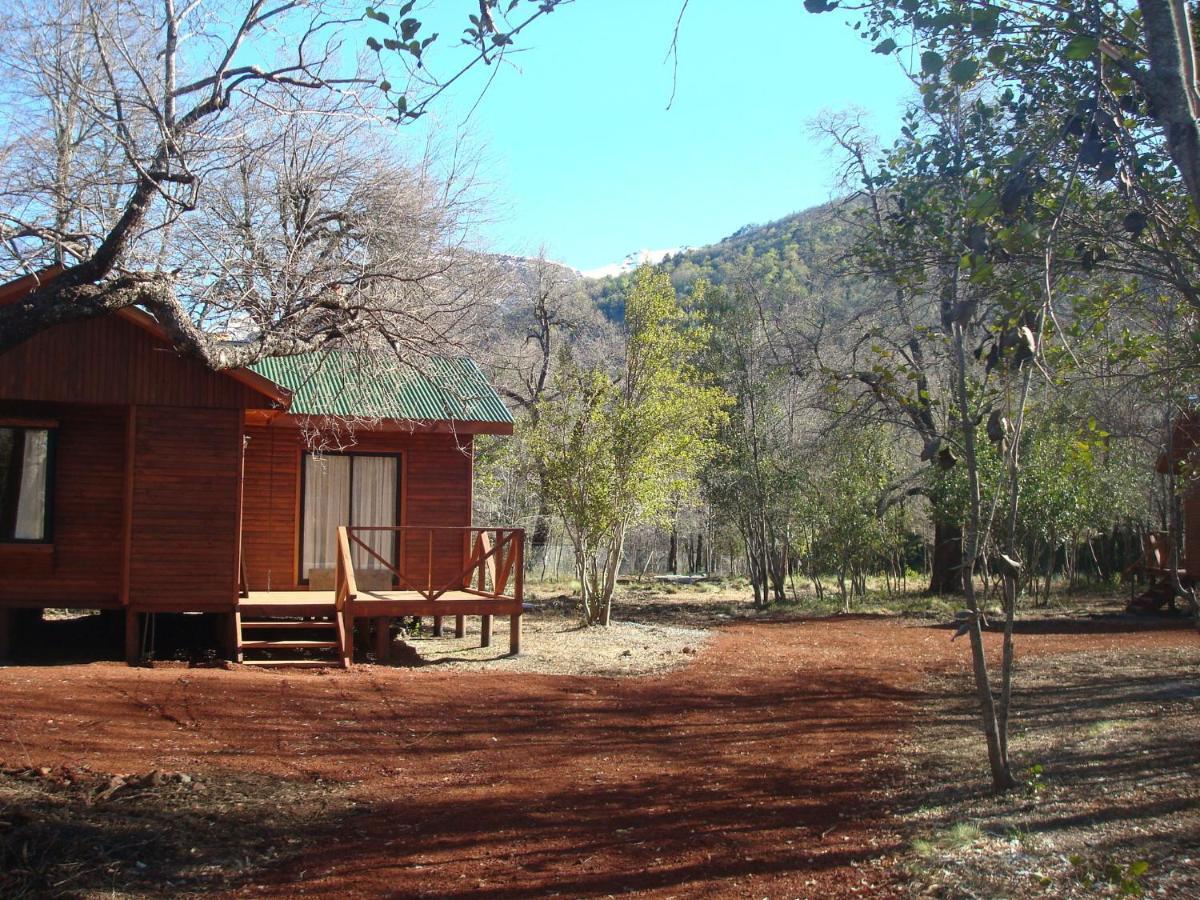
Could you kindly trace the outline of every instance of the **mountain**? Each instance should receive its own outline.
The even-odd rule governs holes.
[[[657,265],[665,259],[691,249],[685,247],[659,250],[642,249],[626,255],[622,261],[580,272],[583,277],[591,279],[600,279],[608,277],[614,277],[634,271],[640,266],[646,264]]]
[[[501,307],[507,309],[520,304],[535,293],[538,281],[549,277],[561,284],[574,286],[583,283],[585,276],[570,266],[549,260],[502,254],[488,254],[490,264],[504,274],[500,282],[499,297]]]
[[[801,211],[772,222],[746,225],[727,237],[711,245],[669,253],[656,264],[669,273],[677,289],[685,295],[700,277],[717,286],[725,285],[741,270],[750,267],[759,275],[786,282],[787,291],[819,295],[826,304],[855,307],[865,289],[862,281],[838,276],[835,269],[848,235],[842,204],[826,204]],[[631,274],[636,265],[621,264],[620,271],[597,278],[589,278],[585,286],[596,305],[610,318],[619,321],[623,316],[624,299],[632,284]]]

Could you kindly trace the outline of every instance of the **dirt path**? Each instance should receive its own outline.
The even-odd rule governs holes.
[[[948,632],[885,619],[824,620],[733,625],[706,645],[693,665],[665,676],[623,680],[359,667],[349,673],[309,674],[177,669],[131,670],[112,665],[0,670],[0,760],[9,765],[87,764],[99,771],[268,772],[288,779],[348,782],[358,809],[310,821],[310,850],[240,890],[262,895],[516,897],[545,893],[586,896],[635,891],[654,896],[842,896],[858,890],[878,897],[890,893],[887,861],[899,838],[886,812],[895,751],[929,670],[965,667],[965,642],[949,643]],[[1068,652],[1112,647],[1200,646],[1194,631],[1092,631],[1062,635],[1049,628],[1020,638],[1021,653]]]

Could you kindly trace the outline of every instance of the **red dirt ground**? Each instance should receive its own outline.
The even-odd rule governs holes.
[[[0,669],[0,763],[11,765],[89,765],[94,771],[250,772],[348,782],[359,802],[357,813],[312,822],[306,853],[242,890],[252,895],[503,897],[555,894],[571,897],[634,892],[652,896],[888,896],[896,891],[886,862],[900,841],[888,808],[889,786],[896,777],[892,755],[910,722],[927,671],[966,667],[968,648],[945,631],[890,619],[838,618],[739,624],[723,629],[690,666],[661,677],[622,680],[360,667],[346,673],[131,669],[113,664]],[[1196,632],[1074,622],[1033,626],[1018,638],[1019,654],[1200,645]]]

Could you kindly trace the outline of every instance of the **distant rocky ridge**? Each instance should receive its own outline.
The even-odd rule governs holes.
[[[582,271],[583,278],[597,279],[622,275],[633,271],[643,264],[657,265],[667,258],[692,249],[688,247],[679,247],[659,250],[642,249],[626,255],[622,261],[595,268]]]

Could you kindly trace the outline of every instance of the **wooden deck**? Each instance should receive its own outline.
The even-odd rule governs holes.
[[[336,650],[342,667],[349,667],[353,661],[357,619],[363,621],[359,638],[374,630],[377,661],[388,659],[392,618],[433,616],[435,634],[441,635],[443,617],[454,616],[456,636],[465,637],[465,616],[481,616],[481,647],[491,644],[493,616],[510,617],[510,654],[520,653],[523,604],[523,533],[522,529],[433,526],[338,526],[336,533],[335,589],[331,591],[241,591],[233,619],[238,661],[245,661],[244,650]],[[399,538],[415,535],[424,536],[426,569],[424,587],[411,581],[397,563],[382,557],[359,533],[392,532]],[[359,590],[355,573],[352,545],[391,572],[391,583],[407,585],[412,589],[382,590]],[[464,561],[460,574],[438,586],[434,580],[434,532],[461,543]],[[298,627],[336,631],[333,640],[247,638],[247,632],[285,631],[296,617],[308,623]],[[269,660],[263,664],[284,664],[288,661]]]
[[[326,620],[338,627],[338,645],[321,642],[323,646],[338,647],[343,665],[349,666],[353,653],[349,644],[355,633],[355,620],[363,620],[373,626],[376,659],[385,663],[389,654],[389,624],[391,619],[403,617],[433,617],[433,634],[442,635],[444,617],[453,617],[456,636],[465,637],[465,616],[480,616],[480,646],[491,646],[494,616],[509,616],[509,653],[518,654],[521,646],[523,602],[514,598],[481,598],[477,593],[450,591],[431,601],[418,591],[364,591],[346,598],[339,612],[336,591],[252,591],[239,599],[235,619],[239,661],[254,662],[243,658],[243,651],[251,649],[301,649],[307,644],[296,640],[248,640],[243,631],[296,627],[296,623],[284,619]],[[319,627],[315,622],[306,627]]]
[[[477,594],[465,592],[448,592],[433,600],[426,599],[420,592],[399,590],[389,591],[360,591],[345,603],[355,617],[402,616],[484,615],[488,614],[507,615],[522,613],[522,604],[520,600],[482,598]],[[238,598],[238,611],[244,613],[303,616],[336,607],[335,591],[250,591],[247,597]]]

